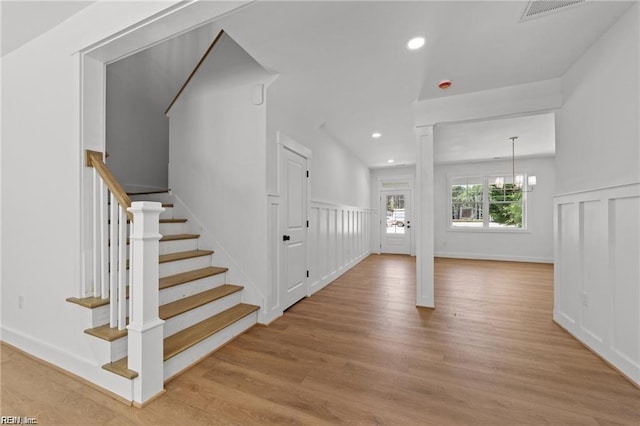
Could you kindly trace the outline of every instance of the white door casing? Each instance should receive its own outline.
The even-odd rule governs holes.
[[[281,252],[280,281],[280,306],[284,310],[308,295],[308,282],[307,278],[308,264],[308,188],[309,152],[304,147],[296,146],[288,140],[280,146],[280,189],[282,201],[282,215],[280,248]]]
[[[411,254],[411,199],[409,190],[395,190],[391,191],[381,191],[380,201],[381,223],[381,253],[405,254]]]

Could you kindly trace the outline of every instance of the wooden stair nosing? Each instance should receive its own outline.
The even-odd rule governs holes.
[[[212,276],[227,272],[229,268],[211,266],[204,268],[185,272],[165,277],[159,279],[159,290],[161,290]],[[89,297],[83,298],[69,297],[65,301],[82,306],[89,309],[93,309],[110,304],[110,298]],[[129,295],[127,286],[127,299]]]
[[[187,234],[175,234],[163,235],[163,237],[158,241],[162,242],[171,241],[183,240],[192,239],[196,239],[200,237],[200,235],[198,234],[191,234],[185,233]]]
[[[164,346],[163,361],[166,361],[236,322],[259,309],[259,306],[244,304],[241,303],[182,331],[164,339],[163,346]],[[125,370],[136,375],[130,378],[137,377],[137,372],[126,369],[128,362],[128,356],[117,361],[103,365],[103,369],[128,378],[125,374]]]
[[[227,272],[229,268],[211,266],[208,267],[181,273],[160,278],[159,283],[159,288],[160,290],[193,281]]]
[[[242,286],[226,284],[166,304],[159,307],[159,317],[164,320],[169,319],[193,309],[197,308],[242,290]],[[85,333],[109,342],[112,342],[120,338],[127,336],[128,332],[126,328],[122,330],[112,327],[107,323],[84,331]]]
[[[193,258],[201,257],[210,255],[214,253],[214,251],[208,250],[198,250],[189,251],[164,254],[159,256],[159,264],[166,263],[176,261],[185,260]],[[129,269],[129,259],[127,259],[126,264],[126,269]]]
[[[102,367],[103,369],[111,372],[131,380],[137,377],[138,373],[132,370],[128,369],[128,358],[126,357],[117,361],[103,365]]]
[[[259,309],[259,306],[241,303],[205,320],[198,323],[164,339],[164,361],[166,361],[236,322]]]
[[[166,320],[220,299],[227,296],[242,290],[244,287],[228,284],[224,284],[224,285],[189,296],[166,304],[159,307],[159,316],[162,320]]]
[[[110,300],[109,298],[92,297],[80,298],[73,297],[69,297],[65,301],[72,303],[82,306],[86,308],[92,309],[109,304]]]
[[[130,196],[155,194],[168,193],[172,190],[168,188],[164,189],[152,190],[151,191],[127,192],[127,195]]]
[[[84,330],[84,334],[85,333],[109,342],[112,342],[125,336],[127,336],[128,332],[126,328],[122,330],[120,330],[116,327],[111,328],[109,323],[100,326]]]
[[[159,263],[164,263],[182,260],[210,255],[215,252],[211,250],[193,250],[191,251],[180,252],[174,253],[164,254],[159,256]]]
[[[168,234],[162,236],[159,241],[162,242],[175,241],[191,239],[196,239],[200,237],[200,235],[198,234]],[[127,245],[131,244],[130,243],[129,238],[127,238]],[[110,246],[111,239],[110,241],[109,239],[108,244]]]
[[[163,218],[159,219],[159,224],[176,223],[185,223],[189,220],[182,218]],[[111,225],[111,219],[110,219],[106,222]],[[130,222],[130,220],[127,220],[128,225]]]

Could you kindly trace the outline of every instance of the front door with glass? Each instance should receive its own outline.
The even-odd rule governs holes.
[[[381,193],[381,247],[381,253],[410,254],[411,248],[411,224],[410,191],[385,191]]]

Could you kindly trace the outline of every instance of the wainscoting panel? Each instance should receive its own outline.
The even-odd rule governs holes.
[[[280,298],[279,293],[280,271],[280,234],[281,210],[280,197],[276,195],[269,195],[267,198],[267,218],[268,230],[267,234],[268,242],[268,257],[269,273],[267,286],[266,303],[265,301],[266,309],[259,310],[259,322],[264,324],[272,321],[283,313],[279,303]]]
[[[310,215],[309,244],[309,268],[310,273],[309,286],[309,295],[313,294],[341,275],[369,254],[369,249],[371,210],[312,201]]]
[[[640,183],[556,196],[554,202],[555,260],[554,320],[633,381],[640,386]]]

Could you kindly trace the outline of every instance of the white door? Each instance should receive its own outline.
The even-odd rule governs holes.
[[[381,214],[381,253],[410,254],[411,248],[411,219],[410,215],[411,209],[409,191],[383,191],[381,194],[381,204],[380,208]]]
[[[283,311],[307,295],[307,175],[307,159],[283,147],[281,161],[281,184],[283,208],[282,215],[282,258],[280,292]]]

